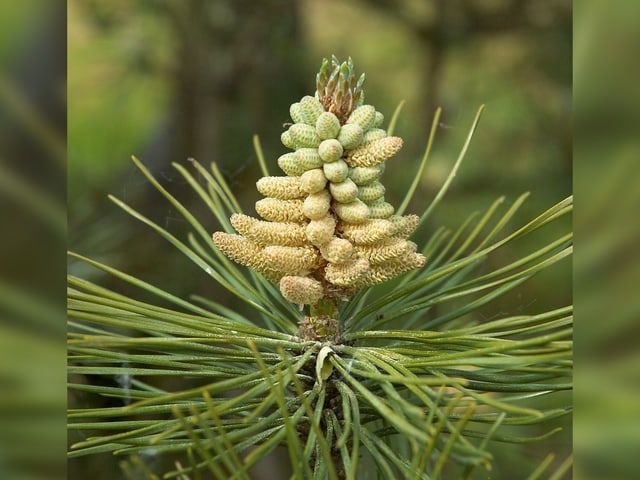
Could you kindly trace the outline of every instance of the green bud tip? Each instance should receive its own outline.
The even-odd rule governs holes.
[[[351,56],[346,61],[341,63],[335,55],[332,55],[331,62],[325,57],[322,62],[316,78],[316,97],[321,103],[324,109],[334,114],[339,120],[341,124],[344,124],[354,108],[362,104],[363,96],[363,85],[365,77],[363,74],[356,78],[355,70]]]

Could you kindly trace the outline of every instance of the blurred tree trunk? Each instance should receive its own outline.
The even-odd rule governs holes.
[[[250,0],[166,0],[165,9],[175,40],[176,50],[169,76],[172,92],[172,109],[165,133],[161,131],[160,148],[149,147],[154,153],[147,156],[155,163],[166,165],[171,161],[181,161],[188,157],[194,157],[203,162],[216,161],[224,168],[236,170],[240,164],[254,164],[251,143],[252,134],[259,133],[267,147],[276,148],[283,122],[287,119],[290,100],[310,91],[314,85],[301,85],[301,58],[298,3],[285,0],[272,0],[257,2]]]
[[[544,14],[567,23],[571,22],[571,0],[552,0],[543,9],[536,0],[500,0],[492,2],[481,0],[432,0],[432,15],[415,15],[411,2],[391,0],[361,0],[361,4],[378,9],[385,17],[394,18],[403,24],[406,29],[414,34],[418,45],[427,60],[423,72],[424,85],[422,101],[425,125],[429,123],[437,107],[444,106],[440,93],[443,62],[449,51],[454,45],[476,40],[484,35],[540,28],[535,19],[541,15],[536,9],[545,10]]]

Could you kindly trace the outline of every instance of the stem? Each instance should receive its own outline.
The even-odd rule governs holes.
[[[338,300],[334,298],[324,298],[310,306],[310,316],[304,317],[300,324],[299,335],[302,339],[315,341],[335,343],[339,342],[340,338],[340,331],[338,321]]]
[[[327,316],[335,320],[338,316],[338,306],[336,298],[325,298],[320,299],[315,305],[310,306],[310,316],[312,317]]]

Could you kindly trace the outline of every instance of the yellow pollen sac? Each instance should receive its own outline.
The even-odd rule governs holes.
[[[384,197],[381,197],[369,204],[370,214],[370,218],[375,219],[385,219],[393,215],[395,208],[389,203],[384,201]]]
[[[316,130],[320,138],[324,140],[336,138],[340,130],[340,123],[337,117],[333,113],[329,112],[323,112],[318,116],[316,123]]]
[[[299,148],[316,148],[320,145],[321,139],[317,134],[314,126],[304,123],[296,123],[290,127],[288,131],[294,144]]]
[[[296,161],[300,166],[302,168],[302,172],[309,170],[318,168],[322,167],[323,163],[322,159],[320,157],[316,148],[299,148],[294,154]]]
[[[336,161],[331,163],[326,163],[323,165],[323,169],[325,176],[329,181],[334,182],[340,182],[344,181],[347,177],[349,173],[349,168],[347,164],[341,158]]]
[[[380,139],[387,137],[387,133],[385,130],[377,128],[372,128],[365,133],[363,139],[363,144],[367,144]]]
[[[335,233],[336,221],[331,215],[327,215],[319,220],[311,220],[306,227],[306,237],[311,244],[318,246],[325,244],[331,240]]]
[[[284,131],[281,135],[281,141],[284,146],[291,149],[294,149],[295,145],[288,130]]]
[[[233,214],[230,219],[232,225],[241,235],[260,246],[271,245],[294,246],[300,246],[304,245],[306,240],[305,227],[295,223],[285,223],[261,221],[249,216],[241,214]]]
[[[268,197],[257,201],[255,205],[256,211],[263,219],[273,222],[283,222],[304,223],[306,220],[303,211],[303,200],[282,200]]]
[[[334,237],[328,242],[320,247],[320,252],[323,258],[331,263],[340,264],[345,262],[353,256],[354,252],[354,247],[349,241],[341,238]]]
[[[247,233],[251,231],[251,229],[259,220],[256,219],[247,215],[235,213],[231,215],[230,220],[231,223],[238,233],[247,238]],[[268,221],[264,223],[269,223]]]
[[[278,282],[282,275],[266,263],[262,253],[262,248],[250,241],[240,235],[228,234],[224,232],[215,232],[213,235],[213,240],[217,247],[230,259],[235,262],[253,269],[265,276],[269,280],[273,282]]]
[[[384,196],[385,192],[385,188],[383,184],[377,181],[375,181],[365,185],[358,187],[358,196],[361,200],[371,206],[371,203]],[[372,211],[372,217],[376,217],[375,216]]]
[[[354,259],[341,264],[329,263],[325,269],[325,277],[329,282],[342,287],[354,287],[358,281],[366,275],[370,267],[368,262],[364,259]]]
[[[302,110],[299,102],[292,103],[289,109],[290,116],[294,123],[304,123],[305,118],[304,120],[303,112]]]
[[[394,225],[389,221],[385,219],[374,219],[361,224],[354,225],[352,224],[343,224],[339,227],[343,238],[347,239],[357,245],[368,245],[376,243],[391,236],[394,232]]]
[[[315,127],[318,117],[325,111],[320,103],[314,96],[305,95],[299,103],[304,123]]]
[[[345,204],[352,202],[358,197],[358,186],[350,179],[348,178],[343,181],[338,183],[331,182],[329,185],[329,190],[333,198],[338,202]]]
[[[322,141],[318,148],[318,153],[320,157],[324,163],[330,163],[340,159],[343,153],[343,147],[339,141],[333,138]]]
[[[378,179],[381,175],[380,164],[373,167],[355,167],[349,170],[349,176],[356,184],[360,186],[368,184]]]
[[[303,215],[312,220],[318,220],[326,216],[329,210],[331,201],[331,196],[327,190],[323,190],[319,192],[311,194],[305,199],[302,209]]]
[[[393,258],[386,262],[376,265],[372,265],[368,273],[365,285],[362,285],[362,287],[376,284],[384,282],[412,270],[420,268],[426,263],[426,258],[422,255],[418,253],[409,253],[398,257]]]
[[[361,146],[351,151],[347,156],[346,162],[351,167],[370,167],[378,164],[392,157],[401,149],[403,142],[400,137],[391,136],[382,138]]]
[[[301,175],[300,178],[301,189],[307,193],[315,193],[320,191],[324,189],[327,182],[327,178],[324,173],[323,169],[316,169],[308,170]]]
[[[227,257],[236,262],[246,266],[256,266],[259,262],[261,248],[245,238],[239,235],[235,235],[222,232],[215,232],[212,237],[214,242],[219,249],[223,251]]]
[[[361,224],[367,222],[369,215],[369,207],[362,201],[356,198],[355,200],[349,203],[334,203],[334,210],[337,216],[345,222],[352,224]]]
[[[297,247],[275,246],[265,246],[262,252],[263,257],[268,263],[271,268],[289,275],[295,275],[304,272],[308,272],[319,265],[319,256],[316,250],[312,247]]]
[[[294,276],[284,276],[280,281],[280,291],[285,298],[293,303],[314,305],[321,299],[324,293],[324,290],[321,283],[317,280],[308,277]]]
[[[373,128],[380,128],[382,124],[384,121],[384,114],[378,111],[376,111],[373,125]]]
[[[282,155],[278,158],[277,163],[281,170],[283,170],[287,175],[294,176],[298,176],[302,174],[305,170],[304,166],[300,164],[296,157],[296,152],[289,152]]]
[[[352,149],[356,147],[361,144],[363,138],[364,132],[361,126],[355,123],[353,124],[346,124],[342,126],[338,135],[337,139],[341,144],[345,150]]]
[[[372,105],[362,105],[354,110],[347,119],[346,124],[358,124],[362,129],[365,132],[371,128],[375,120],[375,116],[376,110]]]
[[[392,223],[394,228],[393,235],[402,238],[407,238],[414,232],[417,227],[419,223],[419,217],[414,214],[409,214],[411,215],[401,216],[395,215],[388,218],[388,220]]]
[[[303,197],[305,193],[301,187],[301,182],[300,178],[291,176],[285,177],[270,176],[259,179],[256,184],[258,192],[267,197],[271,197],[286,200],[299,198]]]
[[[394,239],[388,239],[373,245],[359,245],[354,248],[357,255],[368,260],[371,265],[375,265],[380,264],[394,258],[411,253],[415,252],[417,247],[415,243],[407,241],[403,239],[396,238]]]

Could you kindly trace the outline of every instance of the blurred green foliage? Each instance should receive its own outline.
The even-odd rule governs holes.
[[[63,2],[29,0],[22,2],[1,2],[0,7],[0,217],[2,221],[0,246],[0,478],[27,480],[63,478],[65,471],[65,362],[65,306],[63,281],[66,262],[64,253],[66,228],[64,185],[65,138],[64,65],[65,19]]]
[[[640,282],[640,258],[638,254],[640,190],[638,186],[638,167],[640,163],[640,137],[638,133],[640,105],[636,81],[640,73],[637,56],[640,45],[640,3],[622,1],[606,2],[583,1],[575,17],[574,86],[576,139],[575,150],[579,162],[574,181],[578,203],[583,207],[576,209],[575,226],[577,248],[575,271],[576,312],[582,326],[576,330],[576,354],[580,367],[576,382],[577,389],[574,440],[577,458],[576,477],[588,479],[631,479],[640,477],[640,464],[637,457],[640,447],[640,395],[638,341],[640,334],[640,303],[638,293]]]

